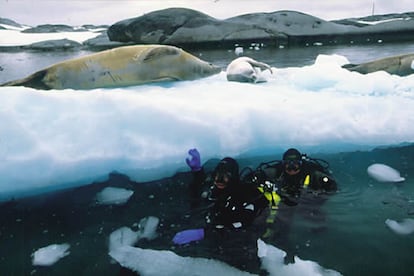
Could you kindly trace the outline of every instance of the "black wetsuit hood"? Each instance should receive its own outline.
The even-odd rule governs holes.
[[[238,185],[240,181],[239,174],[239,167],[237,161],[232,158],[228,157],[226,157],[219,162],[215,169],[213,173],[213,177],[220,175],[218,176],[225,174],[229,177],[229,187],[239,186]]]

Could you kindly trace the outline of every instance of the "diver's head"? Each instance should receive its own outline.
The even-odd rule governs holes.
[[[221,190],[225,189],[230,186],[237,184],[239,181],[239,167],[237,161],[232,158],[228,157],[222,159],[216,167],[213,173],[213,176],[214,184],[216,188]]]
[[[291,176],[296,175],[300,172],[302,165],[302,155],[297,149],[291,148],[290,147],[283,155],[283,160],[284,170],[287,174]]]

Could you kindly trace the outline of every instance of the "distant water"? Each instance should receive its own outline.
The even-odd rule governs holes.
[[[268,64],[277,68],[292,67],[299,67],[312,64],[319,54],[331,55],[335,54],[344,56],[352,63],[359,63],[385,57],[409,53],[414,53],[414,44],[410,43],[402,43],[386,44],[378,43],[370,45],[355,45],[325,46],[296,47],[279,49],[275,48],[260,47],[256,49],[245,48],[243,55],[251,57]],[[91,53],[91,51],[52,51],[44,52],[40,51],[4,52],[0,51],[0,83],[24,77],[36,71],[58,62],[77,57]],[[204,51],[188,50],[193,54],[205,60],[220,66],[224,69],[236,56],[233,49],[229,50],[202,50]]]

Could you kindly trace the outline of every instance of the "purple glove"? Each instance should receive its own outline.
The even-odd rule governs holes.
[[[176,244],[181,245],[189,243],[193,241],[196,241],[204,239],[204,229],[202,228],[198,229],[192,229],[186,230],[176,233],[176,234],[173,239],[173,242]]]
[[[197,171],[201,170],[201,162],[200,155],[197,149],[193,148],[195,149],[190,149],[188,152],[190,156],[191,154],[191,160],[188,158],[186,158],[186,162],[189,167],[190,167],[192,171]]]

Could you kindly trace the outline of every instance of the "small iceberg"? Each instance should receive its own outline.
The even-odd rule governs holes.
[[[389,166],[388,165],[376,163],[371,165],[367,168],[367,172],[371,177],[380,182],[400,182],[405,181],[405,177],[401,177],[400,172]]]
[[[190,276],[197,275],[201,276],[220,275],[233,276],[252,275],[250,273],[239,270],[227,264],[217,260],[197,257],[186,257],[180,256],[169,250],[160,250],[144,249],[136,247],[127,246],[123,246],[109,252],[109,255],[117,261],[122,266],[130,269],[140,275],[148,275],[167,276],[171,275]]]
[[[321,275],[337,276],[342,274],[334,270],[324,268],[317,263],[312,261],[303,260],[296,256],[294,256],[294,263],[288,264],[284,264],[284,257],[286,256],[286,252],[271,245],[267,244],[260,239],[259,238],[257,242],[258,250],[258,256],[260,259],[262,264],[262,268],[268,271],[269,275],[275,276],[278,275]]]
[[[398,234],[402,235],[406,235],[410,234],[414,232],[414,219],[407,218],[402,221],[403,222],[398,223],[397,221],[389,219],[386,220],[385,223],[391,230]]]
[[[100,205],[121,205],[126,203],[133,194],[134,193],[133,191],[121,188],[111,187],[105,187],[101,192],[97,193],[96,198],[96,203]]]
[[[150,216],[144,218],[140,220],[139,225],[139,230],[135,232],[128,227],[122,227],[114,231],[110,234],[109,241],[109,251],[112,251],[120,247],[125,246],[132,246],[136,243],[141,239],[145,238],[149,240],[155,239],[157,236],[156,230],[160,220],[156,217]]]
[[[64,244],[53,244],[39,249],[35,251],[32,255],[33,256],[32,263],[35,266],[50,266],[54,264],[62,258],[70,254],[69,250],[70,246],[70,245],[66,243]]]

